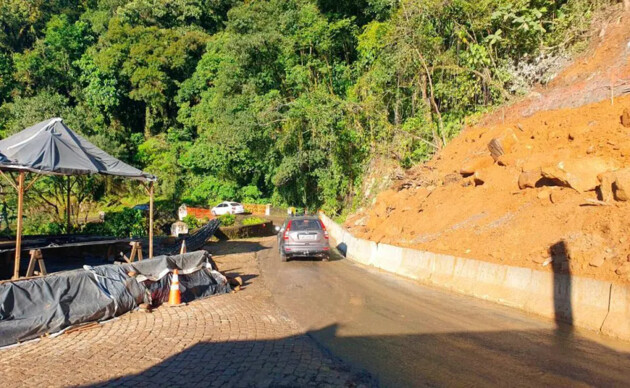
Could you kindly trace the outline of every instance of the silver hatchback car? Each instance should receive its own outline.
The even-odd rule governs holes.
[[[319,257],[324,261],[328,261],[330,252],[329,235],[320,219],[314,216],[299,216],[288,218],[278,231],[278,245],[282,261],[286,261],[294,257]]]

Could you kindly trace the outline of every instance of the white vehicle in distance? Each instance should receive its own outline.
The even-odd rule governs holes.
[[[235,202],[226,201],[219,204],[211,209],[212,214],[216,216],[220,215],[229,214],[241,214],[245,212],[243,205],[239,203]]]

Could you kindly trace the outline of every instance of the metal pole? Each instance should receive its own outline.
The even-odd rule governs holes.
[[[71,178],[68,174],[67,179],[67,193],[66,214],[66,218],[67,216],[66,225],[66,233],[68,234],[72,231],[70,230],[71,226],[71,216],[70,201],[71,189],[70,180]]]
[[[17,221],[16,242],[15,257],[14,268],[14,272],[13,279],[16,280],[19,278],[20,261],[21,257],[22,233],[22,228],[23,206],[24,183],[25,173],[21,171],[18,178],[18,210]]]
[[[149,187],[150,204],[149,205],[150,209],[149,210],[149,258],[153,258],[153,223],[154,201],[154,182],[150,182]]]

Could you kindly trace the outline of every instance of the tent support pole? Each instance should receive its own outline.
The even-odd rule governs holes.
[[[150,182],[149,187],[149,243],[149,258],[153,258],[153,223],[154,201],[154,182]]]
[[[13,279],[16,280],[19,278],[20,261],[21,257],[22,233],[23,204],[24,186],[25,171],[20,171],[18,179],[17,192],[18,190],[18,210],[17,221],[16,242],[15,257],[14,268],[14,272]]]
[[[70,235],[71,229],[70,231],[71,225],[71,218],[70,199],[71,189],[70,180],[71,178],[68,174],[66,185],[67,189],[66,208],[66,233]]]

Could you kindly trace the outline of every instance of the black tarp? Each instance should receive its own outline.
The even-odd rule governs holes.
[[[47,333],[56,333],[70,326],[93,321],[104,321],[135,309],[140,303],[149,302],[156,305],[167,300],[170,285],[172,268],[180,270],[180,287],[182,291],[182,301],[187,302],[207,296],[230,292],[230,287],[226,278],[217,271],[209,253],[205,251],[198,251],[176,256],[162,256],[130,264],[118,265],[105,265],[58,273],[41,278],[15,281],[0,284],[0,347],[36,338]],[[137,276],[130,276],[128,272],[135,272]]]
[[[44,174],[75,175],[101,174],[119,176],[136,179],[154,181],[155,177],[125,163],[113,157],[67,127],[61,118],[54,118],[34,125],[20,132],[0,141],[0,169],[9,170],[25,170]]]

